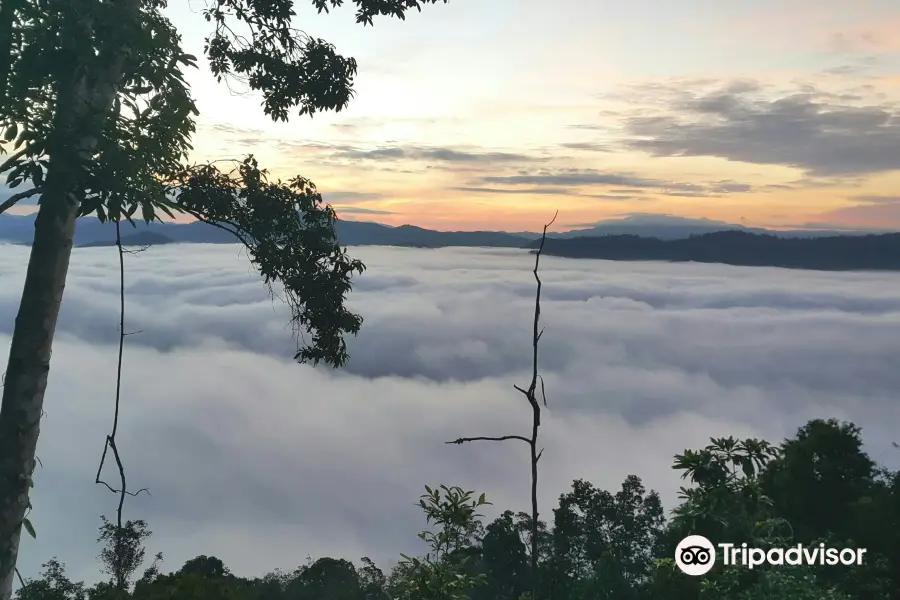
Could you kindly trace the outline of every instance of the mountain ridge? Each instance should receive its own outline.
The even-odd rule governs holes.
[[[629,235],[612,235],[599,237],[547,238],[541,253],[552,256],[623,261],[653,261],[714,263],[738,266],[758,266],[830,271],[854,271],[871,270],[900,271],[900,233],[873,234],[806,238],[788,238],[735,230],[694,235],[683,239],[667,240]],[[529,245],[534,253],[541,242],[537,240]]]
[[[799,229],[780,231],[757,228],[706,219],[691,219],[666,215],[633,214],[625,218],[599,222],[587,228],[548,233],[548,238],[565,239],[614,235],[634,235],[662,240],[673,240],[722,231],[740,231],[784,238],[797,238],[855,236],[887,232],[819,229]],[[341,245],[380,245],[426,247],[465,246],[509,247],[524,247],[539,237],[540,233],[495,231],[437,231],[409,224],[394,226],[374,222],[339,219],[335,226]],[[153,223],[149,225],[139,222],[127,235],[136,235],[143,232],[164,236],[151,243],[235,243],[235,238],[230,234],[206,223]],[[30,245],[33,233],[33,215],[16,215],[0,214],[0,242]],[[115,229],[94,218],[87,217],[80,220],[75,235],[75,246],[93,246],[115,244]]]
[[[825,270],[900,270],[900,233],[887,233],[795,230],[786,232],[744,227],[716,221],[657,216],[601,223],[591,228],[549,234],[544,249],[545,254],[563,257],[631,261],[703,262],[748,266],[763,266]],[[496,231],[435,231],[412,225],[392,226],[370,222],[337,220],[336,226],[339,242],[345,246],[377,245],[422,248],[459,247],[493,247],[534,249],[541,240],[537,233],[516,234]],[[177,243],[237,243],[236,239],[229,233],[206,223],[153,223],[149,225],[140,222],[132,229],[126,228],[122,237],[123,245],[138,246]],[[75,237],[77,248],[115,246],[115,228],[90,218],[80,220]],[[33,231],[33,216],[0,215],[0,242],[30,244]]]

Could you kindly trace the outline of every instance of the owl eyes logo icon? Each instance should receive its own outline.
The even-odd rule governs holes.
[[[675,550],[675,561],[680,570],[689,576],[698,576],[709,572],[715,564],[715,547],[707,538],[697,535],[690,535],[680,541]]]

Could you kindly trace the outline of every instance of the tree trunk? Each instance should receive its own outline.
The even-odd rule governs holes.
[[[0,579],[0,598],[6,600],[11,593],[22,523],[28,505],[29,481],[33,471],[44,393],[47,383],[52,341],[62,298],[74,234],[77,203],[44,194],[35,225],[35,233],[22,297],[16,321],[4,383],[0,421]],[[53,210],[60,206],[65,210]]]
[[[41,199],[22,297],[15,323],[0,408],[0,600],[10,600],[23,521],[29,502],[29,490],[49,369],[52,343],[62,300],[73,242],[76,218],[83,193],[81,163],[91,160],[121,82],[128,47],[121,43],[102,51],[93,65],[79,65],[67,74],[72,80],[58,82],[54,131],[65,141],[63,145],[51,147],[45,189]],[[135,23],[141,0],[120,0],[122,30]],[[89,42],[93,33],[89,14],[71,30],[75,44]]]

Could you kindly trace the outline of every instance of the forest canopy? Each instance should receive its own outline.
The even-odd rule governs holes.
[[[812,420],[779,445],[752,439],[717,438],[703,448],[686,450],[674,458],[673,467],[685,481],[678,505],[668,515],[656,491],[646,489],[638,475],[628,476],[618,490],[601,490],[585,480],[574,480],[570,490],[560,495],[549,522],[539,522],[537,589],[541,597],[557,600],[755,599],[876,599],[898,597],[900,586],[900,473],[878,466],[863,449],[861,431],[855,425],[834,420]],[[52,558],[16,592],[19,600],[78,600],[125,597],[143,600],[170,598],[228,598],[244,600],[521,600],[528,597],[532,585],[529,561],[530,514],[490,507],[500,516],[486,521],[480,513],[491,504],[486,496],[457,486],[427,487],[418,505],[427,519],[419,556],[404,556],[387,572],[367,558],[354,562],[346,558],[324,557],[309,560],[291,572],[275,571],[254,578],[235,574],[216,556],[199,555],[172,572],[164,572],[161,554],[147,564],[143,554],[153,546],[148,523],[130,520],[125,527],[128,542],[115,549],[114,527],[104,519],[100,527],[99,564],[106,579],[92,585],[70,580],[60,559]],[[824,545],[835,548],[866,548],[865,560],[861,566],[765,566],[752,569],[717,565],[702,578],[681,574],[673,560],[676,544],[688,534],[702,534],[711,540],[769,548]]]

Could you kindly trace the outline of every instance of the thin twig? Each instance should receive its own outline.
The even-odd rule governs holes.
[[[474,441],[505,441],[509,440],[524,441],[529,445],[531,464],[531,538],[530,542],[531,592],[531,600],[537,600],[538,550],[538,503],[537,499],[538,463],[543,453],[543,449],[537,450],[538,430],[541,420],[541,407],[536,395],[537,385],[540,380],[542,401],[546,408],[547,403],[543,377],[538,372],[538,346],[544,331],[540,327],[540,306],[542,282],[539,276],[539,263],[546,239],[547,230],[555,221],[558,215],[558,210],[551,221],[544,226],[540,244],[535,253],[535,262],[533,272],[536,283],[536,289],[532,341],[533,352],[532,359],[532,378],[528,388],[524,389],[514,384],[514,388],[525,396],[532,409],[532,426],[531,437],[512,435],[493,437],[465,437],[444,443],[451,444],[461,444]]]
[[[116,445],[116,436],[119,422],[124,341],[127,334],[124,328],[125,318],[124,261],[124,252],[121,240],[120,222],[117,218],[114,222],[116,230],[116,245],[119,259],[120,307],[118,356],[117,364],[114,418],[111,432],[106,437],[103,451],[95,479],[95,483],[104,486],[112,492],[119,495],[117,510],[116,551],[118,555],[124,529],[123,520],[123,509],[126,496],[134,497],[143,492],[150,493],[146,488],[142,488],[135,492],[128,492],[124,467]],[[100,478],[107,454],[111,448],[116,463],[120,480],[120,487],[118,490]]]
[[[472,437],[460,438],[452,441],[444,442],[447,444],[461,444],[474,441],[495,441],[518,440],[531,444],[531,439],[518,435],[505,435],[507,436],[491,437],[485,437],[481,436],[477,437]]]
[[[217,228],[232,234],[243,244],[248,247],[250,247],[249,241],[241,234],[235,230],[225,226],[220,223],[207,218],[197,211],[189,209],[181,209],[188,214],[192,216],[199,221]]]

